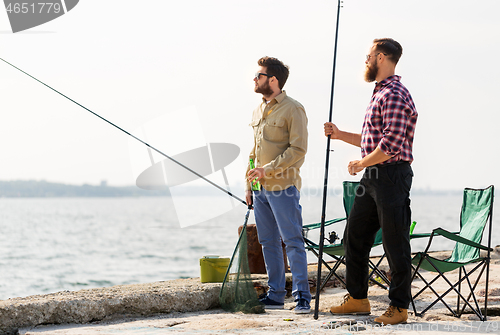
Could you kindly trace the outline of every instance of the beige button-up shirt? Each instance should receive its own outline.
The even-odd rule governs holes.
[[[287,96],[285,90],[267,104],[264,98],[259,107],[254,110],[251,124],[254,132],[254,146],[248,158],[254,159],[256,167],[264,167],[265,177],[260,181],[262,186],[268,191],[278,191],[286,189],[291,186],[295,186],[300,191],[301,185],[300,168],[303,164],[307,148],[307,118],[304,107],[297,101]],[[246,189],[251,190],[250,184],[247,180]],[[248,165],[247,172],[251,169]]]

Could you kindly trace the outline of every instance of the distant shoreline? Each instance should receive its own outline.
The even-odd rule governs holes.
[[[162,190],[144,190],[134,185],[128,186],[109,186],[105,181],[98,185],[90,185],[88,184],[78,185],[50,182],[43,180],[14,180],[12,181],[0,181],[0,198],[13,198],[66,197],[146,197],[171,196],[169,189],[166,187]],[[441,190],[419,189],[412,189],[411,194],[416,195],[447,196],[454,196],[461,195],[464,190]],[[182,195],[205,195],[212,194],[212,187],[208,185],[206,186],[186,186]],[[322,188],[311,188],[303,187],[301,193],[305,196],[322,196]],[[328,195],[341,195],[342,190],[338,189],[329,188]]]
[[[121,197],[154,196],[170,196],[170,193],[166,187],[164,190],[144,190],[134,186],[123,186],[121,187],[109,186],[104,182],[99,185],[91,185],[87,184],[79,185],[75,185],[43,181],[27,180],[17,180],[13,181],[0,181],[0,198],[24,198],[47,197]]]

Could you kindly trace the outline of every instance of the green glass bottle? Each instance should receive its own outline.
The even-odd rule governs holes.
[[[251,185],[252,191],[259,191],[261,190],[261,186],[260,182],[255,179],[251,182]],[[250,168],[252,169],[256,168],[255,167],[253,159],[249,159],[250,164]]]
[[[410,234],[413,234],[413,231],[415,227],[416,223],[416,221],[413,221],[410,227]]]

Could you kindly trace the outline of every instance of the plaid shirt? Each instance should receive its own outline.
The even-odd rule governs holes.
[[[367,109],[363,125],[361,143],[362,158],[372,152],[378,147],[387,155],[392,157],[379,165],[382,165],[402,161],[413,162],[413,157],[412,152],[414,133],[418,115],[414,103],[410,94],[406,87],[400,81],[401,77],[393,75],[376,84],[370,103]]]

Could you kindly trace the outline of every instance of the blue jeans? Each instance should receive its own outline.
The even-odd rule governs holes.
[[[301,298],[305,299],[309,302],[312,298],[309,289],[307,266],[307,260],[302,233],[302,226],[301,207],[299,203],[300,192],[293,186],[281,191],[267,191],[263,189],[259,191],[254,191],[254,211],[259,242],[261,243],[268,277],[268,298],[278,302],[284,302],[286,294],[285,285],[285,267],[281,240],[284,242],[293,280],[292,293],[296,299]]]

